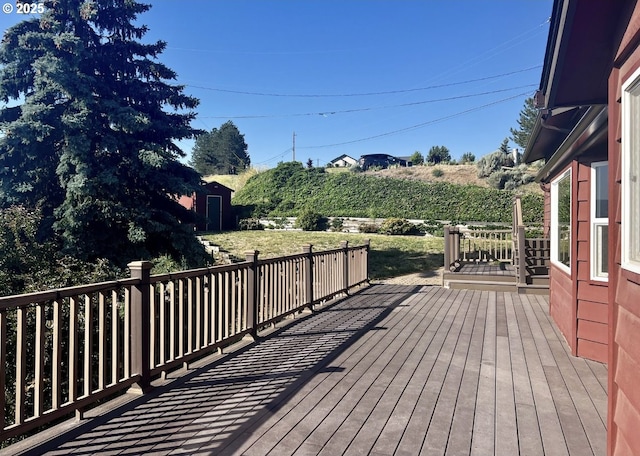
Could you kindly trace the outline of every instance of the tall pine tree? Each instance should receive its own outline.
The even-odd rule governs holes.
[[[538,112],[534,105],[534,99],[531,97],[526,99],[523,109],[520,112],[518,121],[519,129],[510,128],[511,135],[511,139],[523,149],[526,149],[529,138],[534,127]]]
[[[237,171],[248,168],[250,164],[250,158],[247,152],[247,145],[242,134],[232,121],[227,121],[219,128],[213,128],[211,132],[206,132],[200,135],[196,140],[192,153],[192,165],[203,176],[211,174],[235,174]]]
[[[119,264],[136,259],[168,254],[176,258],[192,258],[200,252],[192,232],[187,229],[190,214],[177,203],[177,196],[191,193],[201,181],[195,171],[179,162],[184,155],[174,141],[195,136],[191,124],[198,101],[184,94],[184,87],[170,83],[177,75],[157,60],[166,45],[163,41],[150,44],[140,42],[148,28],[134,24],[138,16],[151,7],[132,0],[45,0],[45,13],[39,17],[22,22],[6,31],[0,47],[0,97],[6,104],[0,111],[0,206],[19,204],[41,208],[68,253],[85,260],[108,258]]]

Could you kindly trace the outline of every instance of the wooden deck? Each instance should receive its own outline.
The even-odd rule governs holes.
[[[273,334],[192,372],[99,418],[89,420],[40,447],[32,448],[33,454],[74,455],[103,454],[314,455],[368,454],[373,455],[606,455],[607,370],[604,365],[569,356],[565,342],[548,316],[548,298],[510,293],[392,285],[373,285],[360,293],[310,315],[297,319]]]

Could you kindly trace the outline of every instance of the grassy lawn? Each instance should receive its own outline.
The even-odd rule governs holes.
[[[443,238],[413,236],[389,236],[373,234],[285,231],[264,230],[266,231],[239,231],[205,235],[204,237],[236,257],[243,259],[247,250],[259,250],[261,258],[272,257],[302,252],[302,245],[312,244],[315,251],[331,249],[339,247],[341,241],[347,240],[351,246],[362,245],[366,239],[371,239],[371,246],[369,272],[372,279],[388,278],[413,273],[434,271],[443,265]]]

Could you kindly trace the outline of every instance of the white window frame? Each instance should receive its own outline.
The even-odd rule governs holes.
[[[632,252],[632,247],[640,245],[640,214],[635,214],[635,218],[631,213],[632,208],[631,193],[634,189],[637,193],[640,189],[640,182],[631,183],[632,177],[631,173],[634,160],[637,166],[640,159],[640,150],[634,149],[632,142],[631,133],[637,134],[640,123],[640,119],[631,119],[631,97],[640,97],[640,67],[631,76],[622,86],[622,150],[621,165],[622,169],[621,184],[621,267],[635,273],[640,274],[640,253],[635,258]]]
[[[608,227],[608,217],[597,217],[597,169],[608,165],[608,161],[602,161],[591,163],[591,212],[590,216],[591,224],[590,235],[591,243],[590,266],[591,272],[591,280],[598,281],[608,281],[608,273],[600,270],[599,266],[602,259],[602,250],[598,248],[602,245],[602,240],[598,235],[598,228],[605,226]],[[607,190],[607,202],[608,200],[608,188]],[[605,257],[605,261],[609,260]]]
[[[550,223],[551,235],[550,239],[551,243],[551,255],[550,259],[552,264],[553,264],[565,272],[571,275],[571,270],[570,265],[567,265],[558,260],[559,252],[559,243],[560,239],[557,235],[558,231],[558,186],[561,180],[568,177],[569,179],[570,190],[572,187],[572,182],[571,169],[569,168],[557,177],[551,183],[551,190],[550,194],[551,198],[551,210]],[[571,219],[570,217],[569,227],[569,253],[570,251],[569,264],[573,259],[571,256],[572,243],[571,234]],[[570,201],[570,215],[572,210]]]

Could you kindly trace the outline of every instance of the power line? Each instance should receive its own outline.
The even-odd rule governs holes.
[[[466,84],[494,79],[512,75],[541,68],[542,64],[531,67],[491,76],[456,82],[434,85],[418,88],[403,89],[386,91],[355,93],[333,94],[295,94],[241,91],[192,85],[185,85],[188,87],[205,90],[245,95],[276,97],[309,98],[349,97],[385,95],[405,93],[428,90]]]
[[[319,112],[298,113],[288,114],[258,115],[219,116],[198,116],[198,119],[249,119],[270,118],[291,117],[314,116],[325,116],[339,114],[361,112],[384,109],[413,106],[432,103],[450,101],[488,95],[531,87],[535,87],[539,84],[529,84],[510,88],[471,94],[461,95],[450,97],[419,101],[393,105],[349,109],[343,110],[331,110]]]
[[[530,92],[526,92],[483,105],[472,108],[450,115],[428,121],[411,126],[396,130],[368,137],[337,143],[312,146],[304,146],[298,148],[302,149],[310,149],[332,147],[362,142],[382,137],[389,136],[429,125],[447,120],[476,111],[510,100],[530,94]]]
[[[289,148],[280,154],[263,161],[259,162],[253,164],[253,166],[257,165],[264,164],[268,163],[276,159],[283,157],[289,153],[293,149]]]

